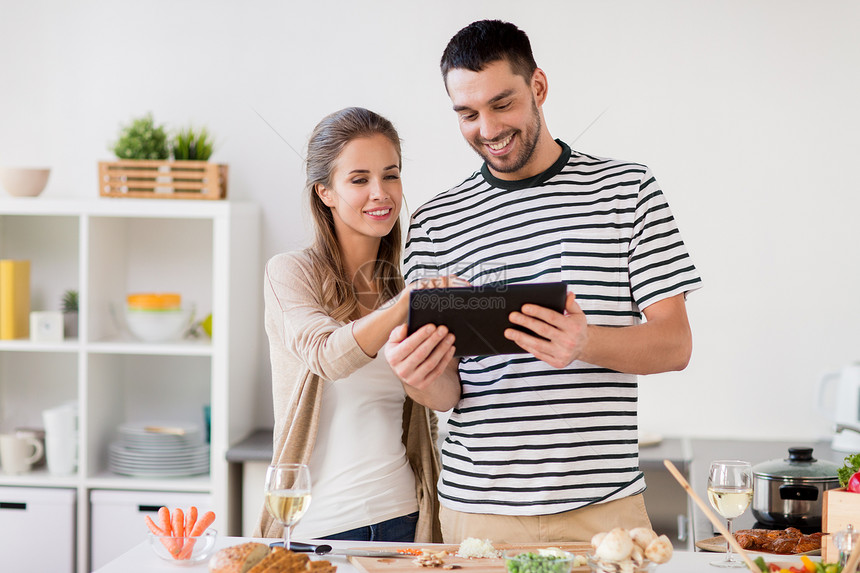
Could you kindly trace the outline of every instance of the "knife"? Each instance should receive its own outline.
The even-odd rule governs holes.
[[[307,543],[290,541],[290,550],[298,552],[309,552],[321,555],[355,556],[360,557],[395,558],[414,558],[414,555],[407,554],[394,551],[383,551],[352,549],[334,549],[331,545],[325,544],[316,545]],[[283,547],[283,541],[270,543],[270,547]]]

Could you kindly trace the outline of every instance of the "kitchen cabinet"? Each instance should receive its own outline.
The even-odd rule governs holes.
[[[31,260],[31,310],[58,310],[63,290],[79,290],[79,338],[50,343],[25,340],[0,340],[0,426],[4,431],[42,427],[41,411],[73,400],[78,405],[78,471],[70,476],[53,476],[43,467],[18,476],[0,475],[0,487],[73,489],[79,501],[75,511],[77,572],[90,571],[91,522],[89,501],[94,490],[138,491],[210,496],[219,534],[238,532],[241,518],[232,499],[239,482],[224,458],[229,446],[252,430],[262,308],[261,262],[259,256],[259,210],[254,204],[223,201],[136,199],[53,200],[39,199],[0,199],[0,258]],[[160,422],[203,425],[205,406],[211,409],[210,473],[179,478],[133,477],[115,474],[108,470],[108,449],[120,424]],[[198,320],[213,313],[212,339],[205,336],[166,343],[147,343],[134,340],[124,327],[125,296],[132,292],[174,292],[182,294],[183,306],[193,305]]]
[[[53,573],[72,573],[75,569],[75,519],[76,493],[74,489],[57,488],[0,487],[0,530],[3,534],[0,544],[4,571],[49,571]],[[50,551],[45,551],[45,533],[50,536]]]

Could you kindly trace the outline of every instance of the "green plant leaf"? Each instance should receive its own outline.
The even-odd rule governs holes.
[[[61,302],[62,310],[64,312],[78,312],[78,290],[69,289],[69,290],[64,291]]]
[[[136,119],[122,128],[118,140],[112,145],[112,150],[119,159],[146,159],[163,160],[169,158],[168,136],[163,126],[155,126],[152,114],[148,114]]]
[[[211,156],[214,150],[214,146],[208,131],[205,127],[201,128],[196,131],[194,127],[190,126],[186,128],[178,130],[172,139],[171,144],[174,159],[178,161],[185,160],[190,160],[207,161]]]

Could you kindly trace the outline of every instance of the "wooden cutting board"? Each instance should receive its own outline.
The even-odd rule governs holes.
[[[466,558],[455,556],[460,545],[429,544],[414,545],[415,548],[425,549],[433,553],[445,551],[449,554],[444,559],[446,565],[450,564],[459,566],[455,571],[462,573],[503,573],[506,569],[504,557],[494,558]],[[364,573],[448,573],[448,571],[440,568],[420,567],[412,562],[413,558],[383,558],[350,556],[349,561],[357,568]],[[573,553],[583,555],[591,550],[591,545],[587,542],[576,542],[554,543],[549,542],[537,544],[494,544],[494,548],[502,552],[512,549],[520,550],[528,552],[550,547],[555,547]],[[372,550],[389,551],[396,551],[404,547],[379,547],[373,546]],[[572,573],[582,573],[590,571],[588,566],[572,567]],[[372,549],[367,547],[356,547],[356,549]]]

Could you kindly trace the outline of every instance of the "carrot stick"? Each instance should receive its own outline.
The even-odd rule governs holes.
[[[181,508],[176,508],[173,513],[172,526],[172,533],[174,538],[172,544],[173,549],[171,551],[174,557],[177,557],[183,548],[185,532],[184,521],[184,514]]]
[[[145,522],[147,526],[154,535],[160,536],[164,536],[164,531],[155,524],[151,517],[148,514],[145,518]]]
[[[172,536],[171,527],[171,521],[169,509],[166,507],[161,507],[158,512],[159,523],[160,529],[164,532],[163,535],[168,536]]]
[[[185,537],[185,527],[184,514],[182,508],[176,508],[173,513],[172,526],[172,532],[175,537]]]
[[[194,546],[196,542],[195,538],[200,536],[215,520],[215,515],[212,511],[208,511],[198,520],[192,529],[188,539],[186,539],[185,543],[177,559],[188,559],[191,557]],[[195,512],[196,508],[193,507],[190,509]]]
[[[215,514],[211,511],[207,511],[203,516],[199,518],[192,531],[191,536],[196,537],[200,536],[215,520]]]
[[[168,538],[172,535],[171,530],[171,522],[169,508],[162,506],[158,512],[160,534],[162,537],[161,541],[168,552],[172,552],[173,541]]]
[[[181,560],[185,560],[190,559],[192,554],[196,539],[192,538],[187,538],[181,550],[176,559]]]
[[[195,506],[191,506],[189,510],[188,514],[186,518],[185,529],[185,535],[190,537],[198,517],[198,510]]]

